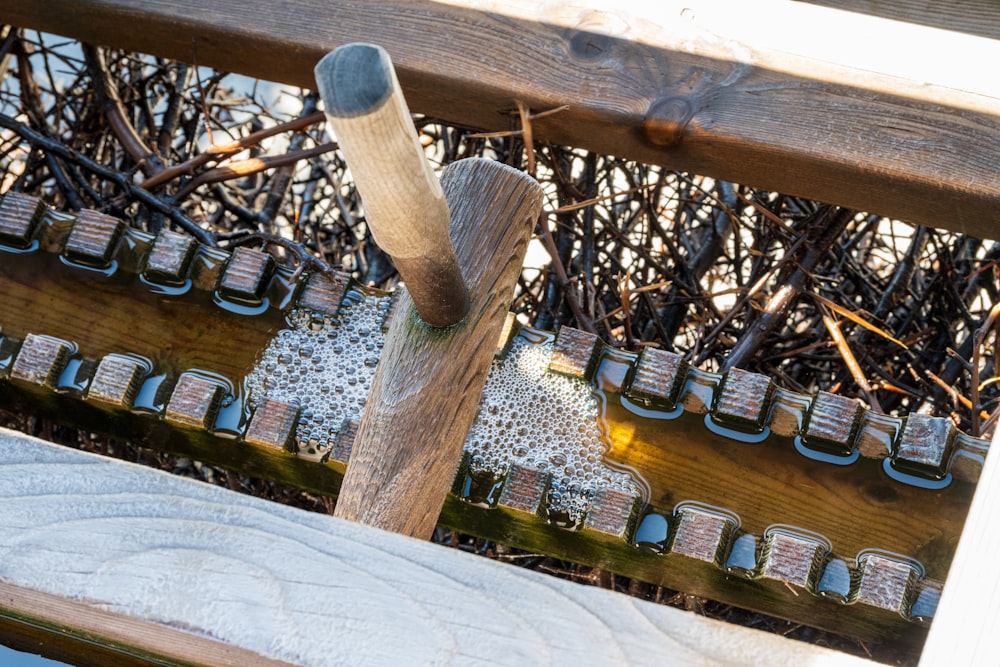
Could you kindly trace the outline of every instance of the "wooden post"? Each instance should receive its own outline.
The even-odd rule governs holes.
[[[326,110],[327,118],[349,165],[364,203],[368,222],[376,241],[390,256],[405,282],[420,315],[430,325],[440,327],[453,325],[465,316],[469,309],[468,295],[449,236],[449,210],[437,178],[425,158],[388,54],[379,46],[355,43],[343,46],[327,54],[316,66],[315,75]]]
[[[391,255],[410,292],[401,305],[404,316],[394,318],[354,444],[335,516],[414,536],[430,537],[458,465],[462,445],[473,420],[497,337],[501,330],[528,238],[541,208],[541,189],[533,179],[512,169],[484,160],[465,160],[447,170],[447,197],[424,156],[388,55],[380,46],[350,43],[327,54],[314,69],[329,121],[351,168],[377,242]],[[450,221],[459,256],[448,239]]]
[[[334,515],[420,538],[430,537],[454,477],[464,440],[471,425],[521,265],[528,240],[542,205],[541,187],[524,173],[494,162],[473,158],[449,165],[443,176],[444,191],[452,213],[452,236],[460,265],[470,284],[470,312],[460,324],[447,329],[430,328],[418,319],[407,296],[392,322],[366,405]]]

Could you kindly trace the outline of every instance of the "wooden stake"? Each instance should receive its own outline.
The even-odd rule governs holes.
[[[452,234],[461,267],[469,281],[471,309],[462,324],[446,329],[430,328],[418,319],[407,297],[402,310],[392,321],[363,415],[334,516],[421,538],[431,536],[456,471],[465,438],[472,423],[529,238],[543,201],[540,185],[525,174],[495,162],[472,158],[449,165],[443,176],[444,191],[452,212]]]
[[[469,307],[468,294],[449,236],[449,210],[437,178],[426,160],[388,54],[379,46],[355,43],[343,46],[329,53],[316,65],[315,74],[329,124],[341,147],[364,203],[368,222],[376,241],[392,258],[410,293],[423,321],[435,327],[451,326],[465,317]]]

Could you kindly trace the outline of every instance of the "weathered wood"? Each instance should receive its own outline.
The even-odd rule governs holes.
[[[706,0],[609,3],[596,0],[555,6],[526,0],[392,1],[359,4],[345,0],[297,0],[292,12],[285,3],[186,0],[6,0],[6,22],[124,47],[312,88],[312,67],[327,51],[361,37],[384,46],[392,57],[411,110],[454,123],[491,130],[507,130],[518,99],[537,111],[569,105],[565,111],[533,121],[535,138],[686,170],[989,238],[997,237],[994,214],[1000,198],[995,156],[1000,152],[1000,98],[996,78],[982,74],[983,63],[1000,62],[1000,42],[785,0],[719,5]],[[990,2],[976,0],[978,22],[994,34],[1000,22]],[[858,48],[844,48],[842,35],[851,35]],[[248,13],[256,17],[252,31],[244,19]]]
[[[15,192],[9,192],[0,199],[0,243],[19,249],[27,248],[30,244],[42,213],[45,209],[44,205],[39,198]]]
[[[54,388],[61,372],[71,352],[70,346],[65,341],[45,335],[30,334],[25,339],[11,369],[11,378],[35,384]]]
[[[944,476],[948,465],[956,431],[952,422],[948,418],[934,417],[915,413],[907,416],[897,448],[893,456],[893,463],[903,468],[936,477]]]
[[[548,487],[550,476],[549,472],[519,464],[512,464],[498,502],[498,506],[504,508],[537,516],[541,512],[544,501],[544,494]]]
[[[84,209],[78,213],[78,219],[71,232],[66,242],[64,252],[67,258],[100,267],[108,267],[116,245],[124,226],[121,221],[113,217],[88,209]]]
[[[0,441],[0,643],[31,625],[49,642],[81,637],[68,655],[74,664],[95,664],[90,642],[108,643],[129,656],[186,664],[241,665],[383,665],[448,663],[479,664],[605,664],[660,665],[668,655],[672,664],[867,665],[872,663],[843,654],[514,567],[140,467],[63,448],[3,430]]]
[[[219,283],[219,291],[222,296],[250,302],[259,302],[268,286],[268,282],[275,268],[274,260],[270,255],[264,252],[244,247],[236,247],[229,258]]]
[[[637,515],[642,504],[641,500],[636,494],[632,494],[613,489],[600,489],[591,501],[591,507],[584,520],[582,530],[597,532],[626,541],[631,535]]]
[[[555,345],[549,367],[551,371],[583,380],[589,380],[592,376],[601,347],[600,340],[595,334],[583,331],[567,326],[562,326],[556,336]]]
[[[289,448],[293,439],[295,426],[297,425],[299,410],[297,406],[272,399],[266,398],[255,411],[249,423],[245,439],[249,443],[283,449]]]
[[[152,246],[142,274],[149,280],[171,284],[180,284],[186,280],[188,270],[197,248],[197,243],[192,236],[164,228],[157,235]]]
[[[829,550],[829,546],[811,536],[782,530],[771,530],[765,537],[760,560],[760,569],[763,577],[776,580],[783,583],[809,589],[813,589],[818,580],[823,561]]]
[[[729,540],[737,523],[730,517],[694,506],[685,506],[677,511],[676,530],[670,548],[672,552],[721,566],[729,547]]]
[[[1000,619],[1000,577],[997,573],[997,554],[1000,550],[1000,525],[997,520],[1000,503],[1000,456],[994,454],[987,457],[941,597],[936,617],[931,626],[921,657],[921,667],[937,667],[941,665],[983,665],[992,663],[1000,653],[1000,633],[996,632]],[[1000,449],[1000,430],[993,438],[991,447]]]
[[[673,409],[685,380],[688,363],[678,354],[663,350],[647,347],[642,350],[630,375],[626,380],[625,393],[629,398],[656,405],[668,409]]]
[[[1000,39],[1000,24],[997,20],[997,6],[994,0],[963,0],[960,5],[950,0],[893,0],[889,2],[882,0],[807,0],[810,4],[821,5],[849,12],[867,14],[896,21],[933,27],[938,29],[963,33],[996,39]]]
[[[401,300],[401,311],[393,318],[364,410],[335,515],[413,536],[430,536],[456,472],[462,447],[474,417],[532,229],[541,207],[541,188],[522,172],[477,158],[454,163],[445,172],[442,182],[452,217],[452,234],[459,262],[471,288],[469,315],[458,325],[444,330],[426,326]]]
[[[911,564],[898,559],[876,554],[869,554],[861,558],[860,567],[860,583],[856,596],[857,602],[896,612],[902,615],[906,615],[915,595],[914,585],[920,574]]]
[[[765,428],[773,386],[769,378],[763,375],[736,368],[731,370],[724,375],[719,389],[716,393],[711,414],[713,419],[725,425],[758,433]]]
[[[196,374],[182,373],[166,407],[165,415],[166,419],[180,425],[196,427],[203,429],[208,429],[212,427],[223,393],[223,387],[215,381]]]
[[[101,358],[87,392],[88,399],[107,403],[122,409],[130,409],[141,382],[147,371],[138,360],[122,355],[112,354]]]
[[[310,276],[300,295],[298,303],[300,307],[307,308],[319,313],[330,314],[336,314],[350,281],[350,274],[338,272],[332,275],[316,273]]]
[[[815,397],[806,416],[806,420],[802,435],[803,440],[813,446],[835,451],[836,453],[846,455],[852,451],[862,412],[862,405],[856,400],[823,391],[819,391]]]
[[[389,56],[381,47],[370,44],[353,43],[338,48],[325,56],[315,67],[316,81],[325,105],[327,118],[348,164],[365,207],[366,219],[379,246],[391,256],[422,319],[432,326],[445,327],[458,323],[469,312],[469,296],[449,234],[450,213],[441,186],[424,153]]]

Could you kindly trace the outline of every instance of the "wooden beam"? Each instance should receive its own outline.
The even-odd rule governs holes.
[[[449,329],[430,328],[417,317],[408,296],[399,301],[399,312],[392,319],[355,440],[335,515],[406,535],[430,538],[462,457],[463,445],[479,408],[479,402],[528,243],[542,205],[542,189],[533,178],[499,163],[471,157],[448,166],[441,180],[453,221],[452,234],[459,265],[470,286],[468,316]]]
[[[423,542],[367,528],[133,465],[64,448],[0,429],[0,643],[29,623],[86,640],[114,644],[120,652],[144,659],[165,658],[183,663],[261,665],[293,663],[314,665],[454,662],[491,664],[570,663],[658,665],[669,655],[672,664],[867,665],[874,664],[826,649],[711,620],[603,590],[572,583]],[[81,640],[77,664],[88,664],[88,645]]]
[[[887,19],[965,33],[1000,40],[1000,23],[997,19],[997,3],[993,0],[962,0],[961,4],[950,0],[893,0],[889,2],[882,0],[804,0],[809,3],[858,13],[868,14]]]
[[[1000,575],[997,570],[996,556],[1000,547],[1000,528],[997,524],[997,514],[1000,509],[1000,455],[987,456],[980,481],[973,499],[939,604],[938,612],[931,626],[920,661],[920,666],[991,664],[1000,652],[1000,637],[995,629],[1000,621]],[[991,444],[991,448],[1000,448],[1000,431]]]
[[[534,122],[537,138],[849,206],[914,222],[995,238],[1000,189],[996,157],[1000,152],[1000,94],[996,77],[981,75],[986,63],[1000,62],[1000,41],[784,0],[715,8],[710,2],[587,2],[553,6],[522,0],[499,3],[485,0],[352,2],[347,0],[298,0],[295,4],[237,0],[49,0],[7,0],[4,19],[11,23],[312,88],[313,65],[330,49],[360,39],[382,45],[390,53],[411,109],[452,123],[490,130],[511,128],[519,99],[536,112],[568,105],[566,110]]]

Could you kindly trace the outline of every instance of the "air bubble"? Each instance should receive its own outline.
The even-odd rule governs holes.
[[[262,354],[260,359],[246,379],[247,404],[255,409],[265,397],[301,405],[303,414],[313,415],[296,432],[296,442],[309,442],[309,438],[318,438],[319,447],[328,447],[328,437],[336,434],[345,419],[358,419],[377,363],[379,345],[374,346],[375,351],[345,342],[347,325],[356,330],[367,329],[369,345],[383,342],[378,312],[389,299],[378,297],[365,297],[353,291],[346,296],[339,317],[325,317],[307,311],[293,310],[287,316],[288,327],[277,334]],[[353,308],[350,304],[361,300],[371,308]],[[349,375],[351,380],[336,381]]]
[[[483,447],[470,444],[490,442],[490,457],[480,465],[490,466],[489,472],[497,476],[506,474],[512,460],[543,470],[553,470],[556,495],[549,497],[550,510],[568,515],[573,522],[581,520],[589,508],[590,498],[601,488],[615,488],[632,494],[638,491],[628,474],[608,469],[603,464],[604,438],[598,418],[599,412],[597,400],[588,383],[547,372],[553,348],[552,343],[534,344],[521,337],[514,339],[506,357],[492,362],[480,409],[466,444],[466,451],[480,453]]]

